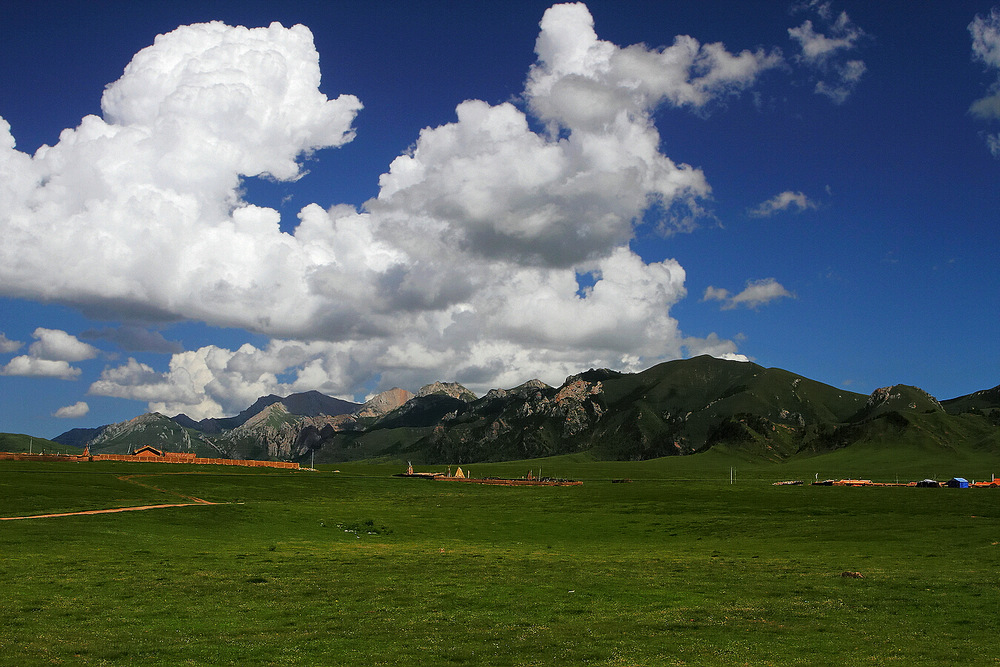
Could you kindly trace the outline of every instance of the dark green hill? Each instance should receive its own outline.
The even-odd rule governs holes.
[[[432,428],[418,428],[400,427],[378,429],[367,432],[348,432],[327,434],[314,450],[316,463],[333,463],[363,460],[373,461],[380,460],[402,461],[411,460],[415,463],[424,463],[429,459],[420,451],[414,452],[410,449],[429,434]],[[306,454],[299,458],[304,461],[310,460]]]
[[[637,374],[607,380],[604,385],[604,399],[608,413],[594,434],[594,446],[604,456],[611,458],[643,459],[670,454],[684,454],[702,450],[720,442],[759,440],[759,436],[779,441],[778,451],[787,454],[792,447],[788,441],[792,434],[812,424],[845,421],[865,403],[864,395],[848,392],[778,369],[768,369],[752,363],[731,361],[702,356],[697,358],[664,363]]]
[[[54,441],[23,434],[0,433],[0,451],[16,453],[27,452],[38,454],[51,454],[56,453],[77,455],[82,453],[83,449]]]
[[[960,460],[965,457],[988,453],[1000,456],[1000,430],[981,415],[950,415],[942,411],[923,412],[911,411],[902,412],[888,411],[865,421],[836,426],[823,425],[798,453],[804,456],[847,450],[860,461],[873,457],[891,458],[901,466],[908,461],[929,460]]]
[[[102,426],[94,428],[74,428],[55,437],[52,441],[67,445],[83,449],[87,443],[100,435],[100,433],[108,426]]]
[[[946,413],[936,399],[918,388],[900,385],[880,389],[867,396],[829,386],[780,369],[706,357],[664,363],[633,375],[595,369],[569,378],[559,389],[535,382],[510,390],[495,390],[443,417],[432,429],[426,420],[409,422],[402,413],[391,424],[407,437],[374,437],[374,433],[340,436],[335,449],[423,462],[454,463],[524,459],[584,452],[605,460],[639,460],[719,449],[745,460],[783,461],[851,447],[901,447],[917,453],[931,450],[942,456],[951,449],[973,448],[1000,451],[1000,429],[979,415],[959,420]]]
[[[784,458],[798,451],[810,428],[819,424],[844,422],[864,406],[868,397],[825,385],[779,369],[705,356],[661,364],[638,374],[624,374],[607,370],[593,370],[571,377],[558,389],[535,381],[510,390],[495,390],[445,416],[430,433],[402,449],[412,459],[439,462],[495,461],[589,451],[604,459],[636,460],[701,451],[720,443],[749,448],[768,458]],[[425,427],[429,425],[398,418],[392,426]]]
[[[411,399],[398,408],[377,419],[374,425],[367,430],[403,428],[417,428],[433,426],[439,422],[447,415],[463,409],[467,405],[467,401],[444,394],[437,393],[418,396]]]
[[[995,425],[1000,425],[1000,385],[991,389],[979,391],[968,395],[948,400],[942,401],[942,405],[949,414],[960,414],[965,413],[982,414],[988,416]]]
[[[868,399],[864,406],[847,421],[854,422],[859,422],[874,418],[887,413],[923,413],[944,412],[942,405],[931,395],[919,388],[907,385],[895,385],[875,390]]]

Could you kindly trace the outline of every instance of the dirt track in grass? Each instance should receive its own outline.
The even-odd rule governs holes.
[[[147,477],[156,475],[122,475],[118,479],[143,487],[181,497],[194,502],[134,506],[106,509],[32,515],[8,517],[0,517],[0,521],[28,519],[49,518],[114,513],[132,511],[201,505],[212,505],[217,504],[202,499],[173,492],[148,484],[133,480],[137,477]],[[184,473],[165,473],[169,474],[186,474]]]
[[[48,514],[20,516],[12,517],[0,517],[0,521],[27,519],[48,518],[72,516],[101,514],[144,510],[175,507],[182,507],[200,505],[212,505],[217,503],[203,502],[197,503],[189,503],[167,504],[136,506],[118,508],[95,510]]]

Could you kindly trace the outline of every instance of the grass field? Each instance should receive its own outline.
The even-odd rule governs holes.
[[[471,467],[475,475],[541,473],[583,479],[584,486],[511,488],[392,478],[399,466],[341,465],[314,473],[153,464],[0,462],[0,516],[183,502],[190,495],[220,504],[109,514],[0,522],[0,665],[186,665],[769,665],[996,664],[1000,657],[1000,490],[773,487],[772,479],[834,475],[837,459],[787,467],[738,464],[737,484],[729,485],[729,470],[737,461],[718,454],[633,464],[592,462],[583,457]],[[985,458],[964,462],[968,467],[990,465]],[[843,571],[862,572],[864,579],[841,577]],[[941,469],[945,475],[985,473]]]

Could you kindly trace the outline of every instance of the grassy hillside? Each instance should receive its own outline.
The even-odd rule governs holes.
[[[83,450],[79,448],[36,437],[23,434],[0,433],[0,451],[18,453],[22,452],[47,453],[80,454]]]
[[[167,502],[178,493],[223,504],[0,523],[4,595],[0,597],[2,661],[27,667],[52,664],[519,665],[753,665],[991,664],[1000,624],[1000,548],[997,543],[996,490],[857,489],[771,486],[764,477],[793,471],[796,464],[740,464],[738,457],[714,452],[633,463],[593,461],[581,454],[540,461],[488,464],[485,473],[542,466],[555,475],[577,472],[584,486],[557,488],[506,488],[391,478],[391,467],[342,464],[343,473],[211,469],[151,464],[2,464],[6,516],[109,504]],[[812,459],[830,467],[843,450]],[[727,483],[732,463],[740,466],[736,485]],[[635,480],[614,485],[610,477]]]
[[[400,463],[412,458],[421,462],[424,457],[409,452],[409,448],[429,434],[430,428],[382,428],[363,433],[343,433],[323,442],[322,446],[314,452],[316,463],[348,462],[352,461],[386,459]],[[395,465],[398,472],[399,465]]]
[[[988,415],[994,424],[1000,425],[1000,385],[991,389],[979,391],[969,395],[947,400],[942,402],[943,407],[951,414],[974,413]]]
[[[126,454],[144,445],[149,445],[165,451],[180,452],[194,452],[198,455],[208,457],[219,456],[219,450],[209,444],[201,433],[193,429],[185,427],[158,413],[149,413],[121,423],[107,426],[90,445],[91,453],[118,454]]]
[[[738,426],[725,433],[725,428],[741,422],[759,435],[764,429],[777,433],[777,425],[803,429],[807,424],[844,422],[864,404],[867,397],[834,388],[779,369],[767,369],[751,363],[730,362],[703,356],[693,359],[661,364],[641,373],[608,380],[604,384],[604,398],[610,414],[597,429],[594,440],[599,452],[610,458],[643,458],[702,449],[720,442],[756,442],[752,447],[766,453],[786,455],[794,452],[787,429],[775,436],[775,442],[762,446],[757,436]]]

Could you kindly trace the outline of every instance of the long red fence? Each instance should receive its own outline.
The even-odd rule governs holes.
[[[80,462],[101,461],[144,462],[239,466],[248,467],[264,467],[286,469],[300,469],[300,464],[296,462],[225,459],[219,458],[204,458],[188,456],[172,456],[168,454],[162,457],[156,456],[117,455],[113,454],[77,455],[39,454],[0,452],[0,460],[35,461],[73,461]]]

